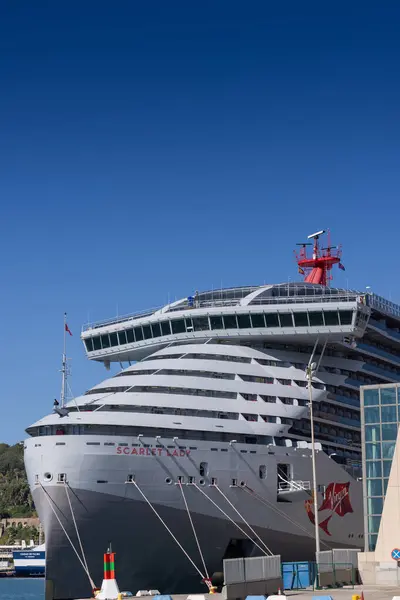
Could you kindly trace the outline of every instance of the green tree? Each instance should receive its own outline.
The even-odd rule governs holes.
[[[2,443],[0,446],[0,517],[4,518],[8,516],[34,516],[34,506],[26,476],[23,457],[23,444],[18,444],[11,446]]]

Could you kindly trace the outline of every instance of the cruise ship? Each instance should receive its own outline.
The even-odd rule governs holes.
[[[120,588],[133,590],[156,588],[165,593],[205,590],[204,581],[221,572],[223,558],[273,553],[285,560],[311,560],[315,551],[315,518],[312,488],[310,397],[313,408],[318,489],[317,500],[321,549],[363,546],[359,389],[361,385],[400,381],[400,307],[374,294],[329,287],[332,267],[343,267],[338,250],[319,248],[322,231],[310,236],[313,246],[309,257],[307,244],[299,248],[298,269],[305,278],[304,282],[248,286],[199,292],[159,308],[84,326],[81,335],[88,359],[102,362],[108,371],[113,363],[121,369],[79,397],[56,405],[52,413],[28,427],[24,458],[35,505],[46,533],[46,600],[88,597],[91,588],[102,580],[102,553],[112,542]],[[312,375],[310,388],[305,374],[311,358],[317,366]]]
[[[13,551],[13,562],[16,576],[22,577],[39,576],[44,576],[45,572],[45,544],[40,544],[38,545]]]

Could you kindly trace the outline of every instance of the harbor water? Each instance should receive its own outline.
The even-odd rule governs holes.
[[[33,579],[11,578],[0,578],[0,596],[1,600],[44,600],[44,578]]]

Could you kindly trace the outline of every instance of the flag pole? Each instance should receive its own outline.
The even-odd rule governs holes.
[[[64,319],[63,336],[64,334],[63,343],[62,368],[62,377],[61,398],[61,407],[63,408],[65,403],[66,391],[66,343],[67,321],[67,314],[65,311],[64,315]]]

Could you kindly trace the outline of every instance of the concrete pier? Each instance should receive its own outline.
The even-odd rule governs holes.
[[[282,592],[288,598],[295,600],[312,600],[313,596],[331,596],[335,600],[352,600],[352,596],[357,595],[361,596],[363,590],[365,600],[391,600],[395,596],[400,596],[400,587],[395,587],[391,588],[387,587],[383,588],[375,586],[356,586],[354,587],[342,588],[336,589],[318,590],[313,591],[311,588],[306,590],[294,590]],[[204,594],[206,600],[223,600],[222,594]],[[172,595],[173,600],[187,600],[188,593],[187,594]]]

